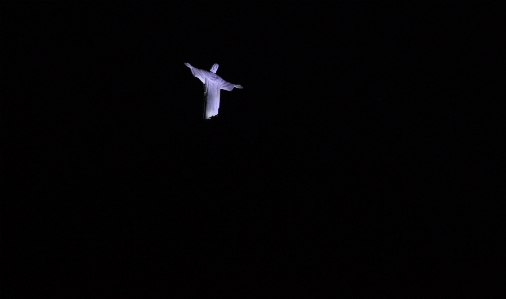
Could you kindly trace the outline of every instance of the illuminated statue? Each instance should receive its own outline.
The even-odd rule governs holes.
[[[242,89],[243,87],[240,85],[230,83],[224,80],[215,73],[220,65],[216,64],[213,65],[210,71],[200,70],[202,69],[195,68],[188,63],[185,63],[186,66],[190,68],[193,75],[199,79],[204,85],[204,118],[208,119],[218,114],[219,107],[220,103],[220,90],[222,89],[230,91],[234,88]]]

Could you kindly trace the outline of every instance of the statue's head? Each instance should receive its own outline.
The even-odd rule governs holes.
[[[212,67],[210,71],[210,72],[215,73],[216,73],[217,70],[219,66],[216,62]]]

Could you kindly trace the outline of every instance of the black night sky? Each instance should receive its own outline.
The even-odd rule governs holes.
[[[2,268],[14,261],[14,270],[2,270],[4,298],[22,297],[21,292],[49,298],[119,298],[128,295],[141,298],[167,298],[225,296],[258,298],[319,297],[400,295],[404,298],[452,297],[474,293],[493,298],[498,279],[488,273],[500,262],[499,241],[505,234],[499,199],[493,188],[499,185],[498,143],[505,134],[497,120],[500,105],[495,102],[504,91],[505,73],[499,62],[504,53],[503,15],[495,1],[472,5],[456,2],[403,4],[396,2],[359,1],[351,3],[272,1],[159,2],[21,1],[1,4],[1,88],[3,141],[2,168],[2,203]],[[203,86],[184,64],[208,70],[215,62],[220,64],[218,75],[245,88],[221,92],[221,106],[216,119],[202,120]]]

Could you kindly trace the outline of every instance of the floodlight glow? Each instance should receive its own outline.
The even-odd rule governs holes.
[[[219,107],[220,103],[220,90],[222,89],[227,91],[231,91],[234,88],[242,89],[243,87],[240,85],[230,83],[215,74],[219,66],[217,63],[213,65],[210,71],[207,71],[195,68],[188,63],[185,63],[186,66],[190,68],[193,75],[199,79],[204,85],[204,118],[208,119],[218,114]]]

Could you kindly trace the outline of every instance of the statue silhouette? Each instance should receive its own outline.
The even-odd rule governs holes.
[[[216,72],[219,66],[217,63],[213,65],[210,71],[201,70],[192,66],[188,63],[185,63],[186,66],[190,68],[193,75],[199,79],[204,85],[204,119],[208,119],[218,114],[219,107],[220,103],[220,89],[230,91],[234,88],[242,89],[243,87],[240,85],[230,83],[226,81],[216,74]]]

